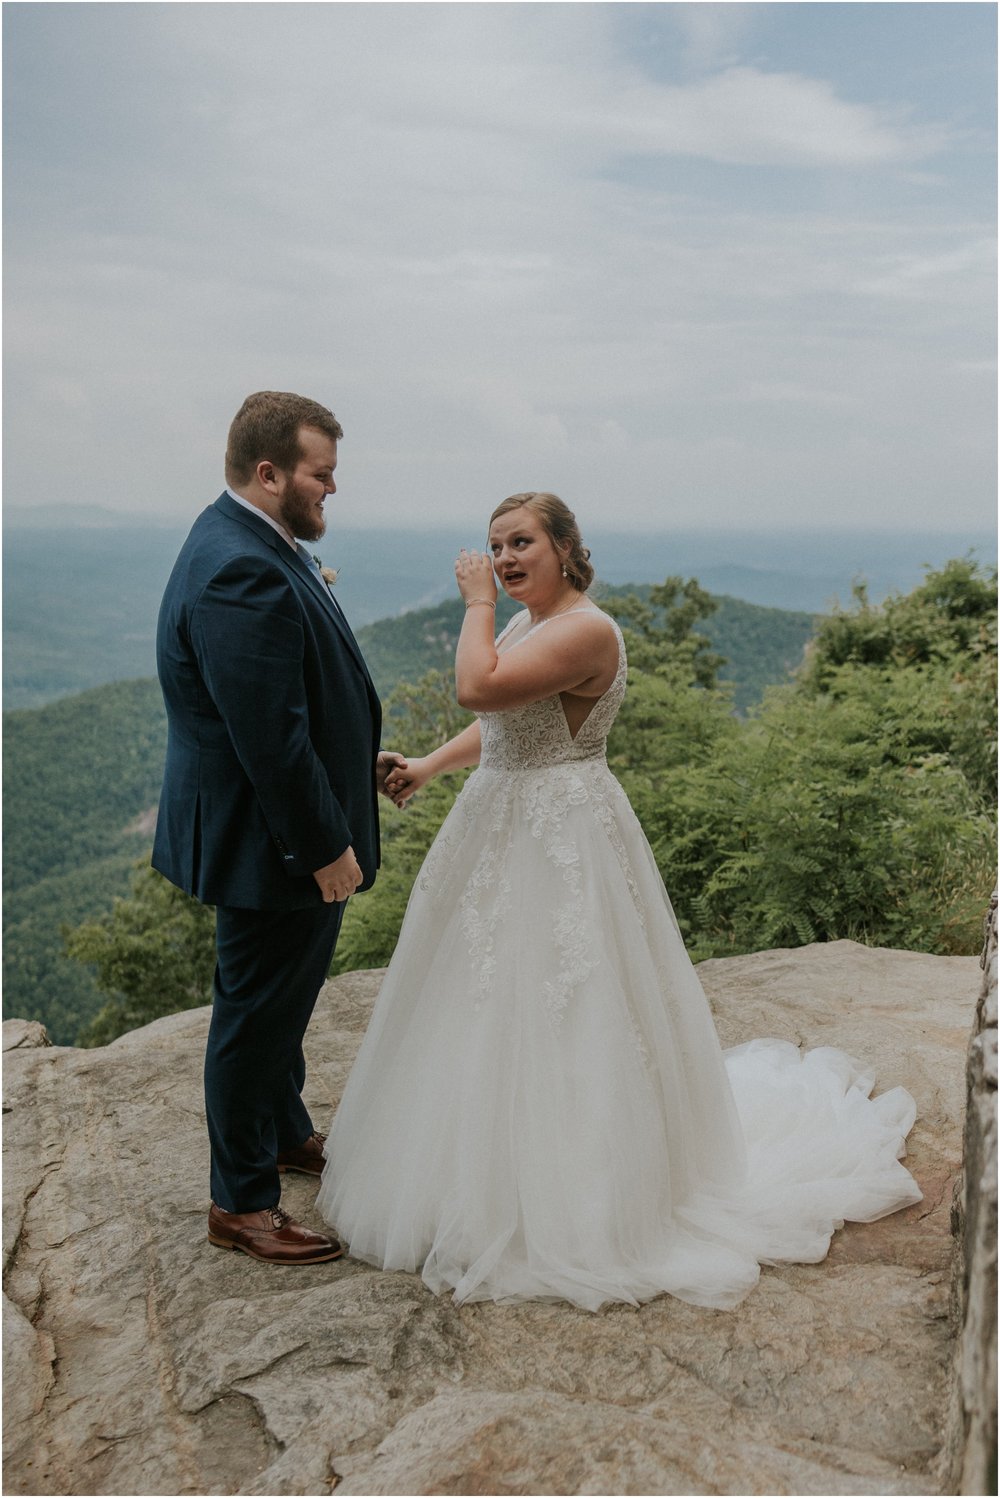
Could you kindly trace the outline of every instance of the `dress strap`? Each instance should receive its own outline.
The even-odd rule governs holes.
[[[600,607],[591,603],[574,606],[539,622],[531,627],[532,632],[551,622],[570,617],[575,613],[585,611],[597,614],[609,623],[616,633],[619,633],[619,628],[615,620]]]
[[[528,611],[524,610],[514,615],[495,638],[494,645],[498,645],[503,641],[513,628]]]

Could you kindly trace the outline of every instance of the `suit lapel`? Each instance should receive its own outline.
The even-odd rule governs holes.
[[[290,554],[288,559],[295,566],[300,574],[306,577],[314,593],[320,597],[363,672],[373,693],[374,689],[364,658],[342,609],[333,596],[329,587],[313,567],[296,552]]]
[[[216,507],[231,519],[246,525],[270,546],[278,559],[304,580],[323,604],[363,674],[373,701],[378,704],[379,699],[362,653],[344,614],[327,585],[313,567],[285,542],[266,520],[234,502],[228,493],[223,493],[216,502]]]

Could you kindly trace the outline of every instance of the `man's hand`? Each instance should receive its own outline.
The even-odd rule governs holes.
[[[398,767],[391,768],[386,781],[385,793],[398,808],[403,808],[415,792],[433,776],[429,764],[429,756],[411,758]]]
[[[320,869],[313,872],[313,877],[319,886],[324,902],[331,903],[345,900],[354,893],[363,880],[363,874],[352,847],[348,847],[338,859]]]
[[[378,792],[394,800],[393,795],[386,785],[387,775],[394,770],[406,771],[408,761],[400,754],[388,751],[382,751],[377,754],[376,769],[376,781]]]

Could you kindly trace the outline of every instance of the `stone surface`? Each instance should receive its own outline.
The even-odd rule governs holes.
[[[47,1047],[52,1044],[44,1026],[40,1022],[18,1019],[12,1019],[3,1023],[2,1052],[15,1049]]]
[[[560,1303],[454,1306],[406,1274],[382,1274],[352,1260],[300,1269],[279,1269],[212,1248],[205,1239],[207,1156],[199,1085],[208,1010],[171,1016],[99,1050],[19,1046],[7,1055],[4,1191],[7,1380],[6,1491],[39,1494],[547,1493],[931,1493],[945,1491],[948,1455],[943,1449],[953,1357],[950,1206],[961,1154],[966,1051],[979,976],[977,961],[877,950],[842,942],[703,963],[701,970],[725,1044],[765,1035],[843,1047],[875,1067],[882,1089],[902,1083],[916,1095],[919,1114],[907,1160],[926,1193],[924,1203],[871,1225],[847,1225],[822,1265],[765,1269],[759,1287],[733,1312],[704,1311],[664,1297],[640,1309],[613,1305],[594,1315]],[[359,972],[326,986],[307,1039],[308,1099],[319,1128],[331,1115],[368,1017],[381,975]],[[313,1225],[314,1182],[289,1176],[283,1204]]]
[[[954,1393],[949,1441],[953,1491],[964,1494],[992,1494],[997,1492],[997,1319],[998,1270],[997,1007],[998,983],[997,907],[995,896],[986,924],[982,981],[968,1057],[963,1173],[955,1199],[956,1229],[962,1249],[960,1271],[955,1280],[955,1317],[958,1327]]]

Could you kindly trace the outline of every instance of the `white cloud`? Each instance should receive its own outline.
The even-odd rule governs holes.
[[[846,167],[858,169],[920,157],[941,148],[947,139],[941,130],[916,130],[891,120],[876,108],[842,101],[828,82],[785,73],[770,73],[743,65],[681,87],[651,90],[642,97],[634,122],[636,135],[644,139],[648,149],[737,165]]]
[[[728,67],[738,61],[742,44],[753,23],[755,6],[739,3],[697,3],[672,4],[669,8],[672,19],[683,40],[684,57],[689,66],[700,69]]]
[[[938,184],[908,207],[886,210],[882,196],[921,161],[954,146],[952,131],[852,98],[841,80],[735,61],[744,20],[698,43],[713,70],[682,82],[654,82],[616,49],[610,9],[599,5],[290,5],[70,7],[64,30],[12,59],[22,76],[23,144],[9,145],[7,492],[31,497],[40,452],[58,426],[74,461],[71,497],[106,504],[191,511],[216,490],[225,427],[246,391],[264,386],[299,389],[332,403],[346,424],[340,506],[347,521],[456,518],[517,488],[554,487],[639,524],[672,497],[672,516],[695,522],[748,504],[771,516],[869,518],[873,500],[934,520],[944,476],[977,513],[992,458],[988,215],[937,207]]]
[[[953,288],[965,299],[984,309],[988,306],[995,277],[997,250],[995,239],[973,237],[955,247],[935,253],[926,249],[920,252],[908,251],[878,257],[873,264],[874,274],[864,277],[858,289],[871,295],[919,302],[934,294],[955,300]]]

